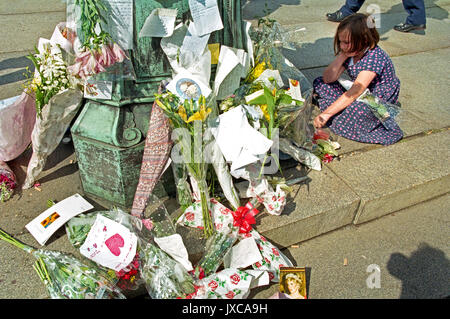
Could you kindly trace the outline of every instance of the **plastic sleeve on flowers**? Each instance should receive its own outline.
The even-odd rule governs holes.
[[[192,277],[187,272],[184,267],[173,259],[154,244],[150,242],[144,242],[140,241],[140,273],[149,294],[152,299],[169,299],[182,298],[194,292],[194,285]]]

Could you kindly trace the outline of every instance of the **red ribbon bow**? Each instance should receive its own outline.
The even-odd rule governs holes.
[[[252,229],[251,225],[256,223],[254,216],[258,214],[260,212],[256,209],[255,209],[251,203],[247,203],[244,207],[240,206],[236,211],[232,212],[232,214],[234,218],[233,226],[239,227],[240,228],[239,233],[247,233]]]

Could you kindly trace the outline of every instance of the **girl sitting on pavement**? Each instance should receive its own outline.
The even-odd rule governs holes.
[[[400,88],[400,82],[396,75],[392,61],[386,52],[378,46],[379,36],[372,18],[364,14],[358,13],[345,18],[340,24],[337,29],[334,41],[335,59],[325,70],[322,77],[316,78],[313,83],[315,97],[321,112],[314,120],[314,127],[320,128],[326,125],[336,134],[349,139],[365,143],[373,143],[387,145],[395,143],[403,137],[403,133],[393,118],[389,118],[383,123],[373,114],[367,104],[356,100],[368,87],[372,94],[384,101],[394,104],[397,102]],[[339,84],[338,80],[345,69],[353,82],[353,86],[347,91]]]

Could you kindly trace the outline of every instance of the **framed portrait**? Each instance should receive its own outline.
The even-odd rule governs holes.
[[[280,267],[280,294],[284,294],[284,297],[291,299],[307,299],[306,282],[306,274],[305,267],[301,268],[291,267]]]

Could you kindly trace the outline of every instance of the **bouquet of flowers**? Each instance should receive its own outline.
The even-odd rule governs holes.
[[[0,202],[3,202],[9,199],[11,196],[15,187],[17,186],[15,175],[5,162],[1,161],[0,162]]]
[[[116,286],[116,280],[105,271],[93,264],[87,265],[83,263],[71,255],[55,251],[49,251],[41,249],[35,249],[15,239],[5,232],[0,229],[0,239],[1,239],[31,254],[37,259],[34,268],[45,285],[51,298],[56,299],[124,299],[126,298]]]
[[[383,101],[379,98],[371,93],[369,89],[366,89],[356,100],[366,104],[369,108],[376,118],[378,118],[383,125],[385,125],[384,123],[387,119],[391,118],[393,119],[399,114],[400,110],[399,106],[394,104]],[[349,90],[352,86],[354,82],[340,78],[338,80],[340,84],[345,88],[343,89]]]
[[[87,78],[98,73],[106,71],[107,68],[118,62],[122,62],[127,58],[126,54],[117,43],[113,42],[110,35],[101,28],[101,23],[107,23],[101,14],[101,10],[106,13],[107,9],[101,0],[94,1],[90,0],[75,0],[75,4],[80,8],[80,15],[78,23],[80,24],[81,32],[79,35],[82,45],[82,51],[76,56],[75,63],[69,67],[69,72],[83,79]]]
[[[145,285],[150,296],[154,299],[168,299],[183,298],[195,291],[193,278],[189,274],[183,266],[158,247],[155,243],[151,242],[140,241],[139,245],[140,265],[140,274],[145,283]]]
[[[63,58],[60,48],[50,42],[43,42],[41,49],[35,48],[35,54],[31,54],[27,57],[32,61],[35,68],[35,72],[28,86],[28,91],[34,93],[36,104],[36,113],[39,118],[42,118],[41,113],[44,106],[48,104],[51,98],[57,94],[71,87],[71,80],[67,70],[67,66]]]
[[[162,109],[169,119],[172,127],[177,136],[177,143],[174,147],[180,152],[181,158],[177,159],[172,158],[173,161],[179,164],[180,160],[183,162],[188,172],[193,179],[198,189],[198,194],[202,207],[205,237],[210,237],[214,231],[214,227],[211,218],[209,207],[209,197],[208,186],[206,182],[206,176],[209,164],[206,158],[205,146],[210,142],[204,139],[207,126],[207,119],[212,110],[206,107],[206,100],[204,96],[200,96],[198,100],[187,99],[182,103],[176,95],[170,92],[160,94],[156,94],[156,103]]]
[[[95,222],[98,214],[118,223],[130,230],[135,232],[139,231],[140,236],[148,239],[151,237],[145,225],[152,224],[151,221],[145,220],[143,221],[122,211],[121,209],[116,208],[109,211],[102,211],[93,213],[81,214],[71,219],[67,222],[65,227],[69,242],[76,248],[79,249],[85,242]],[[122,269],[115,271],[111,270],[111,275],[116,278],[118,287],[124,291],[138,289],[143,282],[139,275],[140,257],[137,252],[131,263]]]
[[[318,157],[325,163],[331,162],[335,156],[338,156],[336,149],[340,148],[339,143],[330,140],[330,135],[325,131],[319,128],[314,134],[313,138],[314,144],[313,153]]]

